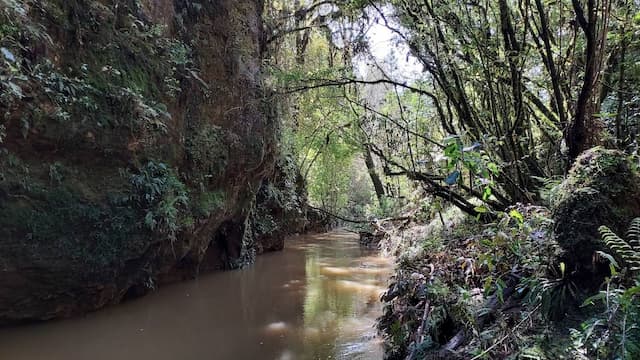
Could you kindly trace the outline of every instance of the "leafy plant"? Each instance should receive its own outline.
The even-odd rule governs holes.
[[[601,358],[610,358],[631,360],[640,358],[640,309],[640,281],[636,278],[635,285],[628,288],[621,284],[616,284],[613,278],[606,281],[606,289],[589,298],[584,302],[583,306],[600,306],[605,311],[598,311],[596,315],[581,324],[580,329],[571,329],[574,349],[580,352],[586,352]]]
[[[629,267],[630,273],[617,272],[618,264],[612,256],[603,252],[598,253],[610,261],[612,277],[606,279],[604,289],[597,294],[584,300],[583,307],[594,306],[599,307],[594,316],[583,322],[579,329],[572,329],[573,348],[577,351],[596,356],[597,358],[636,359],[640,358],[640,277],[635,273],[639,270],[640,258],[640,218],[636,218],[632,222],[627,233],[627,240],[623,239],[606,226],[601,226],[599,230],[606,245],[621,261]]]
[[[522,288],[529,290],[527,296],[528,302],[541,305],[541,312],[547,319],[558,320],[563,319],[569,310],[576,306],[580,295],[578,286],[565,271],[566,268],[564,263],[560,263],[559,271],[553,271],[556,275],[552,278],[544,277],[533,277],[524,280]]]
[[[608,248],[612,250],[620,259],[624,263],[628,265],[631,271],[636,271],[640,270],[640,218],[635,218],[632,222],[627,233],[627,241],[621,238],[606,226],[601,226],[599,229],[603,240]]]
[[[186,218],[181,219],[181,210],[185,209],[189,200],[185,185],[177,178],[172,169],[163,163],[157,163],[150,161],[141,169],[139,174],[130,176],[130,181],[133,188],[131,199],[136,207],[146,212],[144,219],[145,226],[152,230],[162,234],[166,234],[171,241],[175,241],[177,233],[181,227],[187,224]]]

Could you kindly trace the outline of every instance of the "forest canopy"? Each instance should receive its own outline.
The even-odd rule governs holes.
[[[365,1],[271,2],[267,7],[272,75],[279,91],[286,99],[284,109],[290,146],[296,149],[304,175],[310,180],[313,199],[334,210],[346,203],[347,177],[337,167],[348,169],[355,158],[370,175],[370,183],[379,199],[397,198],[408,181],[432,195],[453,204],[471,214],[502,210],[516,202],[536,202],[545,186],[564,174],[582,151],[600,144],[630,152],[636,152],[637,122],[638,33],[639,17],[636,4],[630,1],[454,1]],[[387,35],[387,56],[382,55],[376,40]]]

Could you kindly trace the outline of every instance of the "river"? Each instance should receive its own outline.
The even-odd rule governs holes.
[[[77,318],[0,330],[0,360],[130,360],[226,360],[230,360],[383,359],[382,348],[374,328],[375,320],[381,313],[380,294],[385,288],[392,269],[392,261],[359,247],[357,237],[350,233],[337,231],[332,233],[293,237],[287,240],[285,251],[259,256],[254,265],[242,270],[209,274],[192,281],[162,287],[153,294]]]

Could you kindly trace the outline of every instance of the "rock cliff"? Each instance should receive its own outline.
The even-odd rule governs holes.
[[[278,125],[261,84],[262,5],[260,0],[215,0],[205,1],[167,0],[0,0],[0,253],[0,324],[68,316],[96,309],[148,291],[160,283],[192,277],[199,272],[239,266],[252,259],[253,234],[245,231],[258,187],[265,176],[273,171],[276,154]]]

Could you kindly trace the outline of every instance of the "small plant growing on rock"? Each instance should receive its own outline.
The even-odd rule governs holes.
[[[176,235],[182,226],[180,219],[180,209],[186,208],[189,200],[185,185],[177,178],[172,169],[163,163],[157,163],[150,161],[141,169],[139,174],[131,176],[130,181],[133,187],[133,194],[131,198],[136,207],[146,212],[144,223],[151,230],[167,235],[172,242],[176,240]]]

